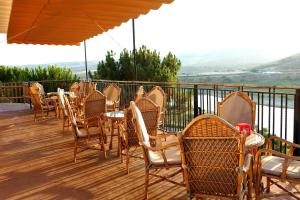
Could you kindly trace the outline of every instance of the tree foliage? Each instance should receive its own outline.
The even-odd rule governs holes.
[[[160,53],[156,51],[152,51],[146,48],[146,46],[141,46],[136,53],[137,79],[143,81],[173,81],[177,80],[177,74],[181,66],[180,60],[174,55],[170,52],[164,57],[161,60]],[[129,51],[125,49],[120,53],[118,61],[116,58],[116,54],[112,51],[108,51],[105,60],[100,61],[97,67],[97,71],[93,72],[89,71],[90,78],[95,79],[121,80],[135,80],[134,57],[133,51]]]
[[[35,68],[31,69],[27,68],[28,67],[23,68],[17,67],[0,66],[0,82],[15,82],[30,81],[51,80],[78,80],[79,78],[75,75],[72,73],[71,69],[67,69],[66,67],[60,67],[55,65],[51,65],[46,68],[39,66]]]

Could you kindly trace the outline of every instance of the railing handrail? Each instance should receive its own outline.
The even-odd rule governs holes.
[[[127,83],[134,84],[132,83],[141,84],[168,84],[173,85],[171,84],[182,85],[189,85],[194,86],[192,85],[205,86],[209,86],[228,87],[237,87],[256,88],[262,88],[281,89],[294,89],[292,90],[300,89],[300,86],[280,86],[272,85],[274,86],[264,85],[246,84],[238,84],[220,83],[216,83],[198,82],[189,82],[173,81],[169,82],[147,81],[128,81],[110,80],[100,80],[94,79],[90,81],[92,81],[111,82]]]

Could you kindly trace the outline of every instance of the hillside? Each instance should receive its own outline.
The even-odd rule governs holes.
[[[300,72],[300,54],[296,54],[279,60],[273,62],[261,65],[258,66],[251,69],[252,72],[269,72],[274,73],[278,72],[281,73],[286,72],[286,73],[290,72],[292,73],[296,72]]]

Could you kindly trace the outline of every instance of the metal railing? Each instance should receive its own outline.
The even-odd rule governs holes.
[[[94,80],[97,84],[97,88],[100,92],[107,84],[114,83],[118,84],[121,88],[121,106],[125,107],[129,105],[130,101],[134,99],[135,92],[140,85],[143,85],[146,92],[156,85],[161,86],[168,96],[167,105],[167,111],[165,121],[165,127],[176,131],[180,131],[196,116],[206,113],[217,114],[217,103],[221,101],[227,95],[233,91],[243,91],[253,99],[257,103],[256,114],[256,130],[267,137],[275,135],[288,140],[300,144],[300,87],[265,86],[234,84],[191,83],[169,82],[151,82],[129,81],[120,81]],[[73,81],[40,81],[46,92],[55,91],[59,87],[67,90]],[[286,146],[279,145],[280,150],[286,151]],[[23,96],[20,91],[20,96]],[[1,95],[3,96],[3,91]]]

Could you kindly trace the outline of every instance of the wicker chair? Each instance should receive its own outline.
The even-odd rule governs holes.
[[[254,130],[255,128],[256,107],[256,103],[250,99],[250,97],[244,93],[239,91],[236,91],[231,93],[224,98],[222,102],[218,102],[217,112],[219,117],[223,118],[224,119],[234,126],[238,123],[247,123],[251,125],[251,129]]]
[[[136,151],[139,146],[139,142],[137,134],[135,130],[134,125],[132,120],[133,116],[131,110],[129,109],[125,109],[124,114],[125,118],[124,123],[120,124],[119,126],[120,130],[121,144],[121,162],[123,162],[123,157],[124,155],[126,159],[125,162],[126,166],[127,174],[129,174],[129,164],[130,158],[141,158],[141,157]]]
[[[83,105],[83,110],[84,112],[82,116],[81,117],[83,123],[86,128],[88,129],[89,127],[98,126],[98,122],[100,119],[102,125],[103,123],[103,115],[106,111],[106,97],[100,92],[96,90],[90,94],[86,97],[84,102]]]
[[[57,116],[56,108],[54,105],[50,105],[50,103],[47,99],[43,98],[42,97],[39,91],[40,90],[35,87],[30,87],[29,89],[30,93],[31,101],[33,105],[34,115],[34,121],[38,120],[37,119],[37,114],[40,113],[42,114],[42,118],[44,118],[44,114],[46,111],[48,117],[49,113],[49,112],[54,111],[56,118]]]
[[[46,97],[46,95],[43,85],[42,86],[39,82],[36,82],[32,83],[31,87],[34,88],[39,91],[39,92],[43,99],[44,98]]]
[[[151,136],[156,136],[157,134],[158,127],[159,113],[159,107],[151,100],[147,98],[143,97],[144,98],[140,98],[136,103],[136,105],[139,109],[142,114],[147,131]]]
[[[224,197],[232,199],[241,199],[246,195],[251,196],[252,190],[252,157],[249,153],[245,158],[245,153],[244,149],[245,145],[245,135],[240,133],[237,129],[219,117],[211,115],[201,115],[191,121],[179,136],[181,148],[182,164],[184,171],[184,176],[188,194],[190,198],[194,196],[199,197]]]
[[[143,97],[144,97],[145,93],[143,86],[139,86],[135,94],[134,101],[137,102],[137,100],[138,100]]]
[[[298,148],[300,150],[300,145],[289,142],[288,141],[275,136],[272,136],[266,140],[266,147],[258,151],[256,155],[255,160],[254,170],[257,180],[255,186],[256,199],[273,196],[289,195],[297,199],[300,199],[298,195],[297,197],[294,192],[288,190],[279,183],[282,182],[289,182],[291,186],[295,186],[296,184],[300,184],[300,156],[293,156],[294,150]],[[263,194],[262,192],[263,186],[261,181],[263,176],[267,178],[266,192],[269,193],[271,184],[274,184],[286,192],[277,194]],[[281,153],[273,149],[273,142],[279,141],[281,145],[286,146],[288,150],[287,154]],[[300,190],[295,187],[296,193],[300,194]]]
[[[132,113],[128,108],[125,113],[125,124],[120,126],[121,134],[121,160],[123,161],[122,155],[126,156],[126,167],[128,175],[129,173],[129,161],[130,157],[139,158],[141,157],[136,152],[136,150],[139,145],[138,137],[136,132],[132,123]],[[152,136],[156,136],[157,134],[157,129],[159,109],[157,105],[154,102],[147,98],[140,98],[136,103],[137,106],[141,112],[142,115],[144,120],[147,131]],[[155,145],[155,141],[151,139],[150,139],[152,147],[153,146]],[[134,149],[131,151],[129,150]]]
[[[152,100],[155,104],[159,106],[160,111],[159,112],[159,126],[163,126],[164,124],[165,113],[166,111],[167,95],[165,93],[162,89],[162,88],[158,86],[154,86],[151,91],[145,94],[145,98],[146,97]]]
[[[64,98],[68,112],[68,114],[70,117],[71,125],[73,130],[74,136],[74,161],[76,164],[77,158],[77,153],[82,152],[86,150],[91,149],[99,151],[99,150],[104,152],[104,156],[106,159],[106,150],[104,142],[104,136],[100,118],[98,121],[98,125],[96,127],[94,123],[94,125],[92,130],[90,130],[90,127],[86,126],[82,128],[78,127],[77,122],[77,121],[70,105],[68,99],[65,95]],[[95,139],[95,144],[93,145],[90,144],[91,139]]]
[[[103,89],[103,93],[107,98],[107,104],[106,102],[107,107],[107,111],[114,111],[114,110],[119,108],[120,101],[121,89],[118,85],[114,84],[110,84]]]
[[[65,104],[64,95],[64,91],[59,88],[58,87],[57,93],[59,94],[57,94],[59,102],[60,111],[62,112],[63,116],[63,131],[62,131],[64,135],[64,131],[65,127],[69,127],[70,125],[70,121],[67,109]]]
[[[182,173],[179,143],[178,141],[168,142],[163,138],[169,135],[158,135],[155,137],[148,134],[142,114],[133,101],[130,104],[130,109],[133,114],[133,120],[136,132],[137,132],[140,144],[142,148],[142,151],[145,164],[145,198],[149,197],[148,196],[148,187],[152,185],[160,182],[164,180],[177,185],[183,186],[183,183],[179,183],[169,178],[173,177],[178,174]],[[158,173],[161,170],[168,170],[171,168],[175,168],[169,171],[171,172],[164,176]],[[152,147],[150,144],[150,139],[156,139],[156,146]],[[150,182],[149,177],[150,175],[154,177],[159,178],[151,183]]]

